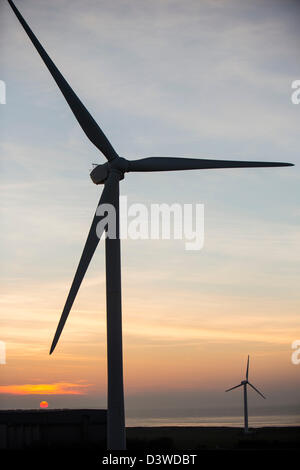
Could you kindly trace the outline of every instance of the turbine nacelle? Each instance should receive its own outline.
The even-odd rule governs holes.
[[[98,165],[94,167],[90,174],[90,178],[92,179],[93,183],[97,185],[102,184],[104,184],[108,176],[109,171],[108,167],[108,163],[103,164],[99,165]]]
[[[119,173],[120,180],[124,179],[124,172],[128,171],[129,165],[129,161],[124,158],[120,157],[116,157],[110,161],[103,164],[98,165],[91,171],[90,176],[94,184],[98,185],[100,184],[104,184],[108,177],[110,172],[113,171]]]
[[[248,381],[247,380],[243,380],[242,382],[241,380],[241,385],[244,385],[248,383]]]

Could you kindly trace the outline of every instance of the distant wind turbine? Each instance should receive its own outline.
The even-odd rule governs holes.
[[[97,166],[92,170],[90,175],[92,180],[95,184],[103,184],[104,188],[98,206],[109,203],[115,208],[116,220],[116,238],[105,238],[106,261],[106,288],[107,310],[107,376],[108,392],[107,435],[108,449],[115,450],[121,450],[126,449],[124,407],[123,374],[122,343],[121,272],[119,225],[119,182],[124,179],[125,173],[167,171],[211,169],[224,168],[271,167],[294,166],[290,163],[274,162],[238,161],[209,159],[153,157],[136,160],[128,160],[119,156],[103,132],[53,62],[12,1],[8,0],[9,4],[49,71],[63,95],[80,126],[88,138],[106,158],[107,162]],[[101,233],[95,231],[99,221],[104,218],[96,212],[80,259],[50,350],[50,354],[54,351],[85,274],[99,242]],[[107,229],[103,227],[102,233]]]
[[[246,379],[242,381],[239,385],[233,387],[225,391],[228,392],[242,386],[243,386],[244,392],[244,432],[248,434],[248,412],[247,391],[247,385],[248,385],[254,389],[261,397],[265,399],[266,397],[253,385],[248,381],[249,369],[249,354],[248,356],[246,374]]]

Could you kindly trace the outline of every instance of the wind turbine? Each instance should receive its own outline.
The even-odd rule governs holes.
[[[247,390],[247,385],[248,385],[254,389],[261,397],[265,399],[266,397],[253,385],[248,381],[249,369],[249,354],[248,356],[246,372],[246,376],[245,380],[242,380],[240,384],[231,388],[226,390],[226,392],[228,392],[235,389],[240,387],[243,386],[244,404],[244,432],[248,434],[248,411]]]
[[[104,188],[97,208],[103,204],[111,204],[116,210],[116,238],[105,237],[106,264],[106,291],[107,313],[107,372],[108,394],[107,432],[108,449],[121,450],[126,449],[124,408],[122,338],[121,287],[120,241],[119,234],[119,183],[128,172],[147,172],[225,168],[268,167],[293,166],[289,163],[220,160],[185,158],[166,158],[162,157],[146,158],[138,160],[128,160],[119,156],[103,132],[52,61],[12,1],[8,0],[11,7],[59,88],[78,122],[88,138],[106,158],[107,162],[94,168],[89,175],[95,184],[103,184]],[[104,218],[96,214],[96,210],[80,260],[50,349],[50,354],[54,351],[84,276],[98,244],[101,234],[96,233],[96,225]]]

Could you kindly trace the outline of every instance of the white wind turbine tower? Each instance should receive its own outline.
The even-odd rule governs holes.
[[[244,394],[244,432],[248,434],[248,412],[247,391],[247,385],[248,385],[254,389],[261,397],[265,399],[266,397],[253,385],[248,381],[249,369],[249,354],[248,356],[246,374],[246,379],[242,380],[240,384],[231,388],[225,391],[228,392],[239,387],[243,386]]]

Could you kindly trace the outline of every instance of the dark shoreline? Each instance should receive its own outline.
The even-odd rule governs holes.
[[[232,427],[180,426],[166,426],[148,427],[130,427],[126,428],[127,442],[127,449],[129,453],[140,452],[154,452],[159,451],[170,452],[183,452],[187,450],[199,452],[204,451],[223,451],[268,450],[283,450],[300,451],[300,426],[281,426],[254,428],[250,428],[248,434],[243,433],[243,428]],[[70,443],[69,445],[58,443],[57,445],[49,444],[37,445],[33,447],[18,450],[14,449],[1,450],[1,453],[16,454],[31,454],[41,452],[48,454],[56,451],[76,453],[87,452],[93,454],[100,451],[106,453],[106,447],[105,439],[99,436],[99,440],[93,442],[87,441],[75,445]]]
[[[127,428],[127,434],[128,444],[132,443],[136,447],[145,445],[154,446],[161,444],[165,449],[167,447],[179,450],[190,449],[204,450],[223,449],[227,450],[256,449],[300,449],[300,426],[250,428],[250,433],[245,435],[242,428],[232,427],[193,426],[189,427],[185,426],[169,426],[163,427],[133,427]]]
[[[257,465],[257,458],[266,458],[269,463],[286,464],[291,458],[299,459],[300,453],[300,426],[252,428],[248,436],[244,434],[242,428],[230,427],[207,427],[203,426],[183,427],[167,426],[169,427],[127,427],[127,452],[107,451],[105,440],[100,441],[96,444],[85,443],[81,445],[59,446],[46,446],[20,450],[0,450],[1,462],[20,467],[26,463],[33,469],[39,469],[45,465],[57,468],[69,468],[73,465],[91,469],[104,465],[104,460],[124,456],[132,456],[137,460],[133,468],[145,466],[145,462],[150,454],[152,460],[161,456],[184,456],[195,455],[194,468],[198,468],[204,464],[221,464],[240,465],[241,460]],[[122,468],[129,468],[129,465],[121,464]],[[154,462],[150,467],[157,467]]]

